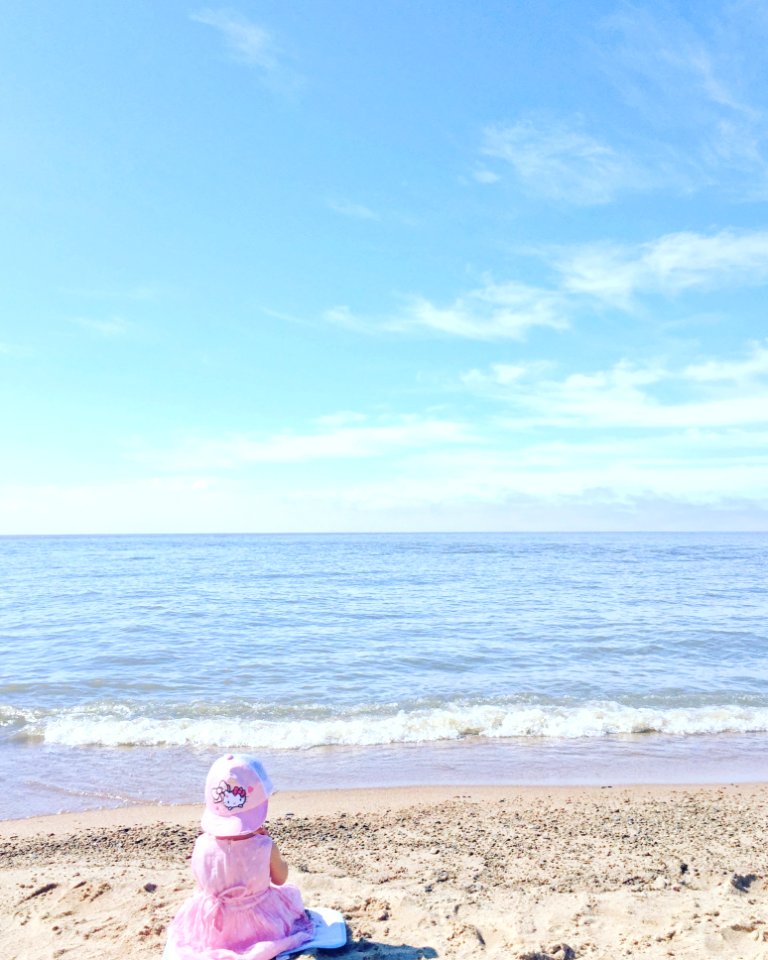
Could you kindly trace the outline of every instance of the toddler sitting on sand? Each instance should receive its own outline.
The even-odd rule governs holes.
[[[288,866],[264,826],[272,785],[261,763],[253,757],[229,754],[215,761],[208,774],[205,789],[205,808],[201,822],[204,832],[195,843],[191,864],[198,886],[196,891],[183,905],[170,925],[163,960],[271,960],[284,951],[294,951],[313,936],[313,923],[304,908],[299,890],[286,882]]]

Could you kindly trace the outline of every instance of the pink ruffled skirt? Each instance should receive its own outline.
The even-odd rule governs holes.
[[[185,902],[170,925],[163,960],[271,960],[283,951],[295,949],[313,936],[313,924],[306,912],[298,888],[288,884],[281,886],[270,886],[259,893],[251,893],[239,886],[215,895],[199,891]]]

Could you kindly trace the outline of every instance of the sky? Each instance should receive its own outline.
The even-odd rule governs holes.
[[[768,6],[760,0],[623,3],[606,0],[237,0],[225,6],[175,0],[7,0],[0,35],[0,534],[366,531],[768,530]]]

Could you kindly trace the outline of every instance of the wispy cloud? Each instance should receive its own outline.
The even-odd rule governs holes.
[[[626,5],[622,12],[604,20],[593,58],[633,117],[618,130],[607,126],[596,132],[587,128],[584,118],[529,115],[485,128],[480,154],[503,162],[528,193],[575,206],[605,205],[626,193],[661,189],[686,195],[699,190],[712,190],[753,200],[768,198],[768,105],[761,76],[750,67],[761,44],[752,34],[760,32],[746,4],[729,4],[710,19],[707,35],[682,17]],[[489,163],[473,175],[481,182],[490,182],[506,169]],[[763,23],[763,49],[768,37]]]
[[[708,360],[685,367],[682,374],[685,379],[695,381],[708,382],[729,381],[735,385],[743,385],[747,382],[764,376],[768,378],[768,344],[756,342],[750,344],[750,355],[741,360]]]
[[[510,385],[516,385],[542,377],[552,371],[554,364],[550,360],[511,364],[507,363],[491,363],[486,371],[472,369],[460,375],[461,383],[471,387],[486,390],[490,387],[498,387],[505,388]]]
[[[755,118],[760,114],[739,89],[744,84],[739,55],[748,39],[746,22],[738,4],[731,4],[729,9],[723,8],[710,20],[710,37],[694,27],[692,22],[659,9],[628,7],[603,22],[604,42],[595,53],[604,71],[633,107],[645,109],[663,122],[672,117],[685,120],[686,125],[699,124],[713,115],[702,115],[702,107],[707,104]]]
[[[291,464],[340,459],[361,460],[386,457],[421,448],[472,442],[471,434],[465,425],[457,421],[415,416],[403,416],[384,422],[345,411],[339,415],[320,418],[311,432],[284,432],[258,437],[238,434],[219,439],[196,438],[188,440],[165,452],[142,450],[133,451],[135,458],[169,470],[212,470],[231,469],[251,464]]]
[[[329,199],[327,202],[328,207],[335,212],[341,215],[355,219],[377,221],[381,219],[379,214],[367,206],[342,199]]]
[[[580,125],[557,121],[536,120],[528,118],[513,124],[492,126],[485,130],[482,154],[506,161],[521,182],[533,193],[571,204],[586,206],[604,204],[614,199],[617,194],[628,188],[635,190],[649,185],[648,175],[630,158],[585,132]]]
[[[500,175],[485,167],[474,170],[473,179],[477,182],[483,184],[492,184],[497,182],[501,179]]]
[[[550,286],[535,286],[514,281],[498,282],[492,279],[442,305],[420,294],[407,297],[400,308],[382,316],[359,315],[346,305],[337,305],[323,312],[323,321],[363,333],[433,334],[480,341],[521,340],[534,328],[565,330],[580,316],[593,311],[596,305],[605,305],[632,314],[639,298],[654,296],[673,298],[684,292],[759,286],[768,283],[768,231],[722,231],[709,235],[691,232],[667,234],[649,242],[635,245],[605,243],[536,251],[544,264],[553,272]]]
[[[484,393],[507,403],[514,416],[506,421],[517,431],[537,427],[568,428],[569,432],[606,431],[647,430],[663,433],[684,430],[741,429],[768,428],[768,344],[751,344],[749,356],[736,360],[711,359],[677,368],[660,363],[643,366],[624,360],[606,370],[572,373],[556,380],[542,365],[492,365],[485,371],[474,369],[462,375],[462,382],[467,388]]]
[[[499,283],[489,280],[484,285],[459,296],[446,305],[439,305],[424,296],[413,296],[407,299],[401,309],[388,315],[373,319],[357,316],[346,305],[337,306],[325,312],[324,319],[328,322],[352,329],[369,332],[428,333],[477,340],[523,339],[532,327],[563,329],[568,326],[565,300],[559,293],[514,282]]]
[[[706,20],[698,30],[689,21],[662,11],[629,6],[605,21],[602,43],[595,50],[595,58],[628,107],[645,118],[650,136],[642,160],[646,166],[657,167],[660,155],[651,138],[657,137],[675,150],[675,177],[682,177],[686,189],[714,188],[754,199],[768,195],[768,117],[766,113],[765,90],[760,80],[749,80],[755,52],[765,47],[766,31],[750,13],[749,4],[727,4]]]
[[[359,523],[360,529],[445,527],[475,529],[484,516],[491,529],[605,524],[607,528],[627,528],[634,512],[646,517],[666,502],[673,527],[684,522],[686,504],[703,507],[694,526],[715,522],[725,527],[766,521],[768,459],[768,342],[752,343],[742,356],[703,358],[689,365],[617,363],[606,369],[578,370],[556,377],[551,362],[501,363],[465,373],[464,388],[494,400],[497,413],[474,421],[426,415],[375,417],[347,409],[315,419],[302,430],[191,439],[164,449],[134,449],[134,458],[152,468],[152,478],[125,488],[127,529],[145,529],[148,510],[164,529],[177,529],[181,519],[212,529],[340,529]],[[43,515],[55,502],[58,527],[74,512],[96,525],[102,504],[103,523],[113,523],[118,489],[47,490],[41,500]],[[41,494],[4,489],[0,504],[11,519],[19,499]],[[343,460],[343,471],[312,471],[308,465]],[[725,512],[710,522],[709,510]]]
[[[114,317],[106,320],[84,317],[73,318],[71,322],[85,329],[107,338],[113,338],[125,336],[132,329],[132,325],[127,321],[118,317]]]
[[[322,315],[322,320],[331,325],[362,333],[372,333],[383,329],[380,321],[370,319],[357,315],[346,305],[340,304],[325,310]]]
[[[633,247],[607,244],[583,247],[560,258],[555,265],[561,274],[563,290],[573,293],[583,294],[627,308],[636,293],[673,295],[689,289],[708,289],[728,287],[737,284],[752,286],[764,284],[768,279],[768,231],[739,232],[727,230],[709,236],[691,232],[668,234],[648,243]]]
[[[424,297],[413,297],[403,312],[390,320],[391,328],[399,330],[414,330],[423,329],[471,339],[490,340],[507,338],[522,339],[531,327],[565,328],[568,324],[564,311],[564,302],[557,293],[514,282],[500,283],[489,281],[483,286],[470,291],[445,306],[439,306]]]
[[[287,64],[284,51],[280,48],[271,32],[238,12],[227,8],[205,8],[190,16],[192,20],[213,28],[221,34],[234,58],[239,61],[260,71],[264,79],[281,88],[290,88],[298,85],[300,79]]]

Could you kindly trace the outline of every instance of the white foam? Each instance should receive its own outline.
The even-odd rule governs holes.
[[[331,745],[355,745],[362,746],[454,740],[470,736],[485,738],[587,738],[652,733],[681,736],[687,735],[768,732],[768,708],[733,705],[662,708],[633,707],[610,701],[578,705],[450,704],[443,707],[400,710],[389,715],[357,713],[324,719],[285,719],[274,721],[227,716],[159,719],[139,716],[107,715],[72,711],[39,719],[26,725],[23,736],[43,739],[47,743],[75,746],[94,745],[113,747],[128,745],[156,746],[163,745],[205,747],[230,746],[292,750]]]
[[[33,722],[37,716],[34,710],[20,708],[4,704],[0,704],[0,728],[17,724]]]

